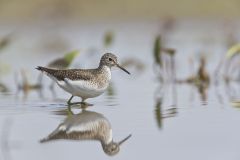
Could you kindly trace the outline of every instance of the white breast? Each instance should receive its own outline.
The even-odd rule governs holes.
[[[65,78],[64,81],[57,81],[57,83],[60,87],[74,96],[78,96],[84,99],[96,97],[102,94],[107,89],[109,81],[111,80],[111,71],[109,67],[105,66],[104,65],[103,71],[107,79],[106,85],[104,85],[101,87],[98,86],[97,83],[94,83],[90,81],[80,80],[72,80]]]
[[[104,71],[107,76],[108,81],[112,80],[111,79],[111,71],[109,67],[105,66],[103,66]]]
[[[72,94],[72,95],[81,97],[85,99],[90,98],[92,98],[100,95],[107,89],[108,85],[102,88],[98,88],[98,86],[96,84],[88,82],[89,81],[79,80],[75,81],[68,79],[64,79],[64,81],[62,81],[58,82],[58,85],[66,91]]]

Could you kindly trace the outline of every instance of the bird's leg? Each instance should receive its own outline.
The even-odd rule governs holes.
[[[83,97],[81,103],[85,103],[85,99]]]
[[[74,96],[72,95],[70,99],[69,99],[67,103],[69,104],[67,105],[73,105],[82,104],[82,100],[81,102],[75,102],[71,103],[71,101]]]
[[[84,107],[88,106],[92,106],[94,105],[86,102],[85,103],[85,99],[82,99],[81,103],[83,106]]]
[[[72,95],[68,101],[67,100],[68,105],[71,105],[71,101],[74,96]]]
[[[85,98],[84,100],[83,97],[81,102],[75,102],[71,103],[71,101],[74,96],[73,96],[68,100],[67,104],[68,102],[68,105],[78,105],[79,104],[84,108],[88,106],[93,106],[93,104],[88,104],[90,103],[85,102]]]
[[[68,105],[68,115],[73,115],[74,114],[71,109],[71,105]]]

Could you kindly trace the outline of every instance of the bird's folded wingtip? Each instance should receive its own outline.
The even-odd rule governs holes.
[[[42,67],[40,66],[36,66],[38,67],[34,68],[41,71],[42,69]]]

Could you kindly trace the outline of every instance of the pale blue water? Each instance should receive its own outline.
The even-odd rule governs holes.
[[[57,29],[32,26],[28,29],[21,27],[15,31],[15,37],[10,47],[6,49],[0,56],[0,60],[10,66],[9,73],[1,76],[1,80],[11,91],[7,93],[0,93],[0,159],[20,160],[33,159],[117,159],[183,159],[236,160],[240,158],[239,150],[240,144],[239,138],[240,132],[238,125],[240,121],[240,110],[230,104],[232,100],[239,100],[239,83],[231,83],[231,90],[222,81],[217,87],[212,84],[206,92],[207,99],[203,102],[197,88],[189,85],[177,85],[174,94],[171,84],[164,85],[163,90],[159,90],[160,83],[154,73],[153,66],[152,47],[155,36],[161,32],[161,25],[156,22],[136,22],[132,23],[112,23],[92,25],[80,24],[62,26]],[[44,87],[42,91],[43,97],[39,97],[38,91],[30,91],[26,97],[22,91],[16,96],[16,85],[14,81],[14,76],[17,71],[18,82],[21,78],[20,71],[24,67],[29,77],[29,81],[34,84],[37,80],[38,71],[33,68],[39,65],[44,65],[60,55],[58,48],[51,48],[43,47],[54,35],[53,42],[57,39],[65,39],[60,42],[61,55],[67,51],[79,48],[81,53],[71,66],[86,68],[96,67],[102,54],[105,50],[118,54],[120,62],[133,56],[144,63],[145,69],[141,72],[137,71],[132,67],[128,67],[131,76],[117,69],[113,69],[112,80],[115,94],[111,97],[106,94],[88,101],[95,105],[87,109],[103,114],[112,125],[113,139],[117,141],[132,133],[131,138],[121,146],[120,152],[114,157],[107,156],[103,151],[99,142],[91,141],[77,141],[61,140],[43,144],[38,141],[45,137],[57,127],[67,117],[59,114],[66,109],[65,102],[71,96],[55,86],[55,97],[48,88],[50,80],[44,76]],[[206,53],[208,63],[207,68],[210,73],[214,71],[218,61],[226,51],[225,40],[226,32],[215,28],[222,23],[216,22],[183,22],[177,24],[176,28],[169,33],[166,45],[177,49],[176,64],[178,78],[183,79],[191,73],[191,68],[197,70],[197,60],[200,52]],[[102,48],[102,36],[107,29],[115,30],[116,38],[113,45],[107,49]],[[156,105],[160,97],[163,99],[161,111],[163,119],[159,121],[156,117]],[[95,48],[96,54],[89,55],[88,48]],[[189,67],[189,60],[192,56],[194,66]],[[6,29],[2,27],[0,34],[7,33]],[[74,113],[79,113],[81,109],[73,108]],[[66,42],[65,48],[61,48],[63,42]]]

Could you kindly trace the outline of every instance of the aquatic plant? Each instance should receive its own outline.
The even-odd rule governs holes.
[[[161,36],[157,36],[155,39],[154,44],[154,51],[153,49],[155,63],[161,66],[160,67],[164,66],[163,65],[162,59],[161,48]]]
[[[9,34],[1,38],[0,43],[0,51],[1,51],[7,47],[8,47],[11,42],[12,39],[10,38],[12,38],[11,35],[12,34]]]
[[[114,32],[110,31],[107,31],[104,35],[104,40],[103,38],[104,44],[104,46],[105,48],[111,46],[114,41]]]
[[[240,44],[236,44],[231,47],[230,47],[224,56],[218,64],[217,68],[216,66],[215,77],[217,77],[221,71],[223,72],[223,76],[223,77],[225,81],[229,81],[239,79],[237,78],[232,78],[234,77],[233,73],[234,71],[238,71],[239,72],[238,74],[240,75],[240,72],[238,70],[239,66],[239,64],[234,63],[234,60],[237,58],[239,58],[240,52]],[[223,70],[224,69],[223,71],[220,69],[222,69],[222,66],[224,67]],[[231,71],[230,69],[231,67]],[[239,77],[240,80],[240,76]]]
[[[240,44],[235,44],[237,45],[233,45],[228,51],[227,50],[226,57],[228,60],[233,58],[235,56],[239,54],[240,54]]]
[[[72,51],[68,53],[65,54],[64,57],[58,58],[50,62],[47,66],[51,68],[64,69],[68,68],[75,58],[76,57],[78,56],[80,52],[77,50],[73,50],[75,51]]]
[[[162,41],[161,40],[161,36],[157,36],[155,39],[154,44],[153,54],[155,63],[156,65],[153,67],[157,68],[155,73],[157,73],[160,80],[162,81],[166,80],[170,80],[171,82],[175,82],[176,73],[175,68],[175,58],[176,50],[172,48],[167,48],[163,47]]]

